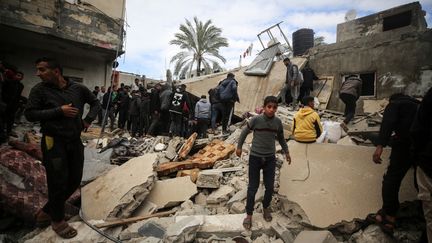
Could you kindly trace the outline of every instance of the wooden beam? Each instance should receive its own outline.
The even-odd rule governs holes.
[[[105,223],[96,224],[95,227],[99,228],[110,227],[132,223],[143,220],[155,217],[162,217],[167,216],[176,212],[175,210],[170,210],[170,211],[155,213],[150,215],[146,215],[129,218],[123,219],[119,219],[111,221],[103,222]]]

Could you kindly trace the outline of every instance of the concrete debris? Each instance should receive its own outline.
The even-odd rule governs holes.
[[[346,136],[344,137],[338,141],[337,142],[338,145],[357,145],[351,138],[350,136]]]
[[[271,227],[272,229],[279,238],[283,240],[284,243],[292,243],[294,242],[294,238],[293,234],[280,223],[278,222],[274,222]]]
[[[113,153],[113,149],[108,149],[103,152],[99,153],[97,149],[87,145],[84,149],[84,167],[83,171],[82,184],[86,184],[91,181],[108,171],[118,166],[110,164],[110,159]]]
[[[254,242],[257,243],[269,243],[271,242],[270,237],[265,234],[262,234],[262,235],[255,239]]]
[[[232,187],[227,185],[224,185],[210,194],[207,199],[207,204],[217,204],[226,201],[228,201],[231,196],[234,195],[235,191],[236,190]]]
[[[177,151],[181,145],[183,141],[183,138],[178,137],[174,137],[169,141],[168,146],[165,153],[165,157],[169,159],[170,161],[175,160],[173,159],[177,157]]]
[[[245,203],[237,201],[237,202],[232,203],[230,210],[230,213],[235,214],[245,213]]]
[[[156,176],[153,170],[153,164],[156,158],[156,154],[148,154],[134,158],[121,166],[115,168],[82,188],[82,209],[87,218],[92,219],[124,218],[129,217],[132,213],[144,200],[150,192]]]
[[[167,146],[166,145],[162,143],[158,143],[158,145],[157,143],[154,149],[155,152],[159,152],[165,150]]]
[[[369,159],[374,151],[374,147],[356,146],[350,146],[348,150],[346,146],[334,144],[302,144],[294,142],[289,142],[290,152],[293,163],[289,167],[285,164],[281,169],[279,194],[285,195],[292,201],[300,205],[310,219],[311,224],[320,227],[325,227],[343,220],[350,221],[355,218],[365,218],[367,214],[377,211],[382,206],[381,187],[382,177],[388,164],[389,150],[385,149],[382,157],[384,161],[379,165],[375,164]],[[410,170],[401,185],[400,196],[401,201],[417,199],[412,183],[414,174]],[[364,200],[364,194],[368,194],[368,200]],[[315,205],[319,202],[319,208]]]
[[[385,243],[393,243],[398,242],[393,238],[391,237],[386,234],[376,225],[371,225],[366,228],[366,229],[358,231],[358,232],[353,234],[351,238],[350,237],[349,242],[362,243],[376,242]]]
[[[186,217],[179,220],[178,221],[176,217],[176,222],[168,227],[166,233],[164,237],[164,242],[192,242],[195,237],[196,233],[201,225],[203,224],[203,217],[190,216],[186,216]]]
[[[204,206],[207,204],[207,196],[203,193],[201,192],[195,196],[194,200],[196,204]]]
[[[74,238],[70,239],[64,239],[59,236],[49,227],[48,227],[33,237],[31,237],[29,233],[29,238],[23,237],[25,238],[24,243],[38,243],[42,242],[51,243],[55,243],[62,242],[60,243],[87,242],[107,242],[105,243],[112,242],[91,228],[84,223],[85,222],[73,222],[69,224],[76,229],[78,233]],[[103,230],[103,232],[116,238],[117,238],[120,233],[122,229],[121,227],[112,228]],[[90,223],[93,224],[99,223],[101,221],[91,220]]]
[[[142,221],[137,222],[130,225],[119,234],[119,240],[123,241],[130,240],[135,238],[138,239],[142,238],[142,236],[139,232],[139,231],[143,226],[148,224],[151,223],[156,225],[165,231],[165,232],[169,225],[171,225],[175,223],[175,218],[173,217],[163,217],[161,218],[155,218],[149,219]]]
[[[334,236],[328,231],[302,231],[296,238],[294,242],[295,243],[308,243],[312,242],[317,243],[338,243],[338,242]]]
[[[388,99],[376,100],[370,100],[367,99],[363,100],[363,112],[369,114],[377,113],[378,112],[382,112],[388,104],[389,103]]]
[[[161,209],[178,205],[183,202],[187,200],[193,196],[197,193],[197,186],[187,177],[175,177],[177,178],[156,181],[150,193],[145,200],[149,202],[153,203],[157,205],[157,209]]]
[[[243,179],[245,178],[239,177],[233,177],[235,178],[231,179],[230,184],[234,187],[236,191],[239,191],[247,188],[247,182]]]
[[[247,188],[245,188],[241,190],[234,194],[227,203],[228,206],[231,206],[233,203],[242,201],[246,199],[247,195]]]
[[[150,221],[145,224],[138,229],[138,232],[140,236],[148,237],[152,237],[156,238],[161,239],[164,237],[166,230],[166,229],[156,223],[152,221]]]
[[[204,188],[219,188],[221,183],[222,173],[223,172],[216,171],[212,171],[204,170],[199,173],[198,178],[196,183],[197,185],[197,187]]]

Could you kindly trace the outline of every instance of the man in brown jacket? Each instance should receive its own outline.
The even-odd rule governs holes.
[[[349,75],[346,80],[342,83],[339,94],[340,99],[346,104],[344,114],[345,119],[341,125],[344,130],[347,131],[347,127],[346,126],[353,118],[355,114],[356,107],[356,103],[361,94],[362,88],[362,80],[356,75]]]

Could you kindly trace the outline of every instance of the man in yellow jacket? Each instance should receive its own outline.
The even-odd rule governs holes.
[[[297,142],[306,143],[312,143],[316,141],[316,140],[321,134],[323,130],[320,122],[320,118],[318,114],[314,110],[314,98],[309,96],[302,98],[303,109],[302,107],[299,111],[295,114],[293,124],[293,133],[294,137]]]

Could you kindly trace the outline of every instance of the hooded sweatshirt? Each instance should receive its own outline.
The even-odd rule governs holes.
[[[197,103],[195,107],[195,117],[198,119],[209,119],[210,117],[210,108],[211,106],[207,99],[201,98]]]
[[[305,106],[305,107],[300,109],[295,115],[294,117],[293,132],[295,140],[299,142],[315,142],[317,138],[321,135],[323,129],[322,128],[319,115],[309,106]]]

